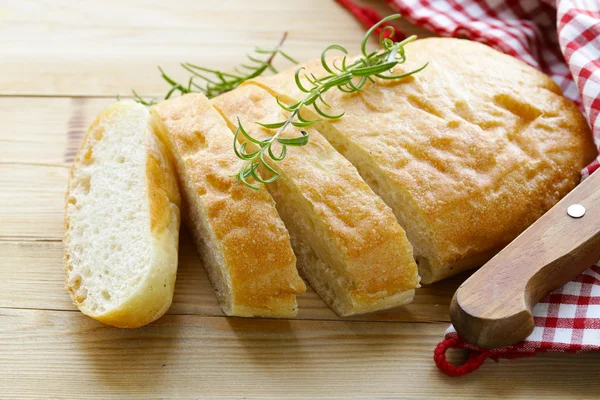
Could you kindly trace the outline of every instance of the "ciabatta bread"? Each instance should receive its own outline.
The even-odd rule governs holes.
[[[334,311],[343,316],[365,313],[399,306],[411,301],[419,280],[411,246],[392,212],[361,178],[354,167],[343,157],[315,130],[309,128],[310,141],[306,146],[290,148],[284,160],[273,164],[281,174],[280,178],[266,187],[274,197],[280,214],[290,232],[299,267],[313,288]],[[212,101],[227,119],[232,130],[236,129],[238,117],[252,137],[263,139],[270,137],[275,131],[262,128],[254,122],[272,123],[288,118],[268,92],[256,86],[248,85],[218,97]],[[284,132],[284,137],[297,137],[301,131],[290,125]],[[249,150],[253,150],[249,141]]]
[[[154,124],[156,130],[168,145],[176,166],[182,191],[184,220],[194,239],[222,308],[226,314],[235,316],[292,317],[297,314],[296,295],[305,292],[306,288],[296,269],[296,259],[291,248],[289,235],[275,208],[274,201],[261,184],[257,191],[244,186],[233,175],[240,169],[244,162],[237,158],[233,150],[234,137],[225,122],[206,97],[200,94],[190,94],[179,98],[162,102],[153,108]]]
[[[66,285],[73,301],[83,313],[102,322],[119,327],[133,328],[142,326],[162,316],[171,304],[176,276],[178,241],[180,218],[180,200],[174,171],[166,155],[164,146],[149,127],[149,111],[142,105],[130,101],[116,103],[103,111],[89,129],[72,168],[66,201],[65,266],[67,276]]]
[[[520,61],[476,42],[456,39],[431,38],[417,41],[406,45],[407,63],[395,68],[394,75],[429,64],[424,70],[406,79],[368,82],[360,92],[349,94],[333,89],[324,95],[333,115],[345,110],[343,119],[322,121],[317,128],[333,146],[354,164],[362,176],[393,210],[413,245],[423,283],[430,283],[482,264],[543,214],[578,183],[581,169],[597,155],[587,122],[574,104],[562,96],[559,88],[549,77]],[[306,96],[294,84],[294,68],[276,76],[261,78],[254,82],[291,104]],[[317,60],[306,64],[306,69],[319,77],[325,73]],[[306,117],[319,117],[308,109]]]

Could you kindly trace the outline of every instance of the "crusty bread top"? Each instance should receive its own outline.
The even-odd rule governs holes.
[[[178,98],[160,103],[153,108],[153,116],[160,120],[169,136],[172,149],[185,164],[186,173],[205,207],[210,227],[216,237],[225,264],[229,270],[234,301],[238,306],[262,308],[271,303],[270,299],[282,295],[304,293],[306,288],[295,267],[296,260],[291,248],[289,235],[275,208],[274,201],[263,187],[255,191],[238,182],[234,175],[244,163],[233,152],[233,135],[222,118],[205,96],[198,94],[189,94]]]
[[[395,219],[392,212],[361,178],[352,164],[342,156],[314,129],[307,129],[311,139],[306,146],[289,148],[285,160],[271,163],[282,173],[281,179],[288,179],[288,184],[298,186],[302,194],[311,204],[317,219],[327,233],[326,244],[331,250],[328,256],[322,257],[327,262],[338,259],[343,266],[342,276],[352,282],[354,299],[366,303],[377,300],[376,294],[387,293],[388,296],[418,287],[417,267],[412,258],[412,249],[404,232]],[[263,139],[270,137],[275,131],[262,128],[254,122],[272,123],[283,120],[288,116],[276,103],[275,98],[259,86],[247,85],[213,99],[213,103],[228,119],[231,129],[235,128],[235,122],[238,117],[248,133],[256,138]],[[290,125],[283,133],[281,137],[295,137],[300,135],[300,130]]]
[[[558,87],[550,78],[522,62],[476,42],[454,39],[432,38],[417,41],[406,45],[407,63],[395,68],[394,73],[406,72],[430,62],[426,69],[409,78],[368,83],[361,92],[348,94],[332,89],[324,97],[332,107],[331,113],[346,112],[342,119],[327,122],[365,152],[408,201],[405,205],[429,230],[428,246],[415,249],[441,264],[455,262],[505,245],[540,216],[577,184],[580,170],[597,154],[587,122],[574,104],[562,96]],[[293,68],[277,76],[261,78],[254,82],[291,101],[305,97],[294,84]],[[319,61],[306,63],[307,69],[319,76],[324,74]]]

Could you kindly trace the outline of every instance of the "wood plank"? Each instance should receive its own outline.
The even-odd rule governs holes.
[[[66,98],[0,97],[0,119],[2,126],[0,133],[0,163],[36,163],[55,164],[71,163],[80,145],[81,140],[85,132],[100,111],[112,103],[115,99],[99,98]]]
[[[191,0],[168,2],[157,0],[108,0],[94,6],[86,2],[74,2],[70,0],[58,0],[48,3],[32,0],[5,0],[0,7],[0,95],[100,95],[111,96],[127,94],[134,88],[143,94],[164,94],[166,90],[156,68],[159,64],[176,76],[183,77],[178,64],[185,61],[195,62],[211,68],[228,69],[244,61],[245,54],[257,46],[274,47],[285,30],[290,34],[286,49],[299,60],[318,58],[325,47],[333,43],[345,45],[357,52],[364,29],[353,16],[333,1],[306,0],[301,4],[276,0],[232,1],[201,1]],[[392,11],[376,0],[366,0],[358,3],[376,7],[386,14]],[[400,25],[409,33],[424,31],[404,21]]]
[[[0,251],[3,261],[0,265],[0,307],[76,311],[64,287],[64,274],[62,264],[63,251],[61,242],[0,242]],[[414,302],[404,307],[360,316],[342,318],[333,313],[311,289],[305,294],[298,298],[300,319],[345,320],[447,322],[449,303],[454,292],[464,278],[464,276],[419,289]],[[187,234],[184,229],[181,237],[178,273],[174,300],[168,314],[215,316],[223,315],[201,262]]]
[[[140,330],[121,330],[101,325],[76,311],[63,287],[62,255],[63,199],[68,169],[85,129],[101,109],[112,102],[116,93],[127,94],[133,87],[143,94],[164,94],[165,87],[155,68],[161,64],[170,72],[178,71],[177,62],[189,60],[224,70],[241,61],[253,45],[272,46],[286,29],[291,33],[285,49],[301,60],[317,57],[327,44],[340,43],[355,51],[365,29],[334,1],[306,0],[301,3],[276,0],[232,1],[184,0],[166,3],[159,0],[108,0],[94,7],[90,2],[18,0],[5,0],[0,6],[0,95],[87,96],[76,98],[0,97],[0,286],[0,397],[9,399],[32,398],[284,398],[532,398],[597,398],[600,388],[595,372],[600,359],[600,352],[577,355],[551,354],[498,363],[487,362],[478,373],[458,380],[445,377],[436,370],[430,355],[447,326],[449,298],[463,277],[420,289],[413,305],[348,320],[337,318],[312,291],[299,298],[300,320],[224,318],[199,260],[184,232],[175,299],[168,315]],[[384,14],[390,12],[380,0],[359,0],[358,4],[374,6]],[[409,32],[423,32],[403,22],[399,24]]]
[[[0,164],[0,239],[10,240],[17,239],[50,240],[61,240],[64,232],[64,198],[67,186],[68,170],[67,166],[8,164]]]
[[[439,397],[460,399],[475,398],[595,398],[600,389],[596,368],[600,359],[600,353],[576,355],[544,355],[498,363],[486,362],[478,372],[459,380],[443,376],[436,369],[431,358],[432,350],[442,334],[446,324],[364,323],[211,318],[195,316],[168,316],[139,330],[120,330],[104,326],[77,313],[45,311],[0,309],[0,384],[7,399],[44,397],[56,399],[79,398],[242,398],[396,398],[411,399]],[[565,370],[574,371],[567,376]]]
[[[46,164],[62,166],[70,166],[80,146],[83,137],[89,126],[100,112],[114,102],[115,98],[82,97],[68,98],[46,97],[0,97],[0,120],[2,124],[0,131],[0,163],[39,164]]]

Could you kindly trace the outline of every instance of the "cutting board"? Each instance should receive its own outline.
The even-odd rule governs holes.
[[[241,62],[254,45],[269,46],[277,42],[284,30],[289,30],[288,52],[299,59],[316,58],[327,44],[338,43],[357,51],[364,29],[334,1],[283,2],[279,0],[235,1],[190,1],[126,0],[97,2],[4,0],[0,5],[0,398],[104,399],[117,398],[433,398],[593,398],[600,390],[597,372],[600,354],[548,355],[484,365],[479,371],[458,381],[438,373],[431,356],[449,323],[448,308],[452,295],[467,274],[418,290],[414,303],[395,310],[344,319],[335,316],[311,290],[299,298],[300,314],[296,320],[226,318],[222,313],[201,264],[186,232],[182,232],[179,268],[174,302],[168,314],[153,324],[137,330],[122,330],[102,325],[78,313],[64,288],[62,265],[63,203],[68,171],[87,126],[100,110],[133,87],[141,94],[162,94],[165,88],[158,75],[157,64],[176,75],[178,61],[190,61],[224,69]],[[358,3],[376,7],[385,15],[391,11],[375,0]],[[405,31],[424,33],[403,21]]]

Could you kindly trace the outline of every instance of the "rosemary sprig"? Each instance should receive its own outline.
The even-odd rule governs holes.
[[[277,104],[284,110],[290,113],[286,120],[273,123],[256,123],[264,128],[277,130],[273,137],[263,140],[258,140],[249,135],[238,119],[238,126],[234,140],[234,151],[239,158],[247,162],[236,175],[239,181],[251,188],[258,190],[258,186],[250,184],[247,180],[251,175],[256,181],[267,184],[274,181],[281,175],[266,160],[267,155],[273,161],[282,161],[287,153],[287,146],[302,146],[308,143],[308,133],[301,129],[301,135],[295,138],[280,138],[281,135],[290,124],[296,127],[303,128],[313,125],[318,119],[310,120],[303,117],[300,111],[306,107],[312,107],[317,114],[326,119],[337,119],[343,116],[345,112],[335,115],[324,112],[323,108],[330,108],[321,95],[333,88],[349,93],[360,91],[368,81],[375,82],[373,76],[388,80],[401,79],[423,70],[428,64],[407,73],[396,75],[388,74],[396,65],[406,62],[404,45],[416,39],[416,35],[396,43],[389,37],[394,37],[395,29],[389,24],[381,30],[379,37],[380,49],[371,52],[367,52],[367,43],[370,36],[378,27],[389,21],[400,17],[399,13],[383,19],[367,31],[361,43],[361,56],[355,61],[348,63],[346,49],[339,45],[330,45],[321,54],[321,64],[328,74],[318,79],[314,74],[304,72],[304,67],[298,68],[295,73],[295,82],[298,88],[307,95],[304,99],[292,105],[286,105],[277,98]],[[340,63],[329,65],[326,58],[327,53],[332,50],[341,51],[344,55]],[[257,171],[261,165],[272,176],[264,180]],[[257,144],[261,149],[248,153],[247,142]],[[272,147],[277,142],[281,147],[279,154],[275,154]],[[239,144],[240,133],[248,140]],[[301,82],[301,74],[308,83],[307,87]]]
[[[181,63],[181,67],[192,74],[184,85],[171,77],[160,67],[158,67],[162,77],[171,87],[164,97],[165,100],[170,98],[174,93],[185,94],[195,92],[200,92],[211,98],[234,89],[244,82],[262,75],[267,71],[274,73],[279,72],[273,65],[274,59],[279,55],[295,65],[299,63],[281,49],[288,35],[285,31],[277,46],[273,49],[255,48],[254,54],[247,54],[248,61],[240,66],[234,68],[234,72],[229,73],[203,67],[189,62]],[[133,89],[134,100],[147,106],[151,106],[157,103],[156,99],[146,101]]]
[[[254,55],[248,54],[247,57],[250,62],[234,68],[234,73],[227,73],[203,67],[190,63],[185,63],[181,66],[192,74],[192,86],[198,89],[205,94],[208,98],[212,98],[229,91],[233,90],[245,81],[260,76],[268,70],[273,73],[279,73],[273,65],[274,58],[278,55],[283,57],[293,64],[299,63],[281,49],[287,37],[287,32],[285,32],[277,46],[273,49],[268,49],[256,48]],[[204,86],[196,85],[195,82],[196,78],[204,81]],[[260,59],[260,55],[267,55],[267,59]]]

